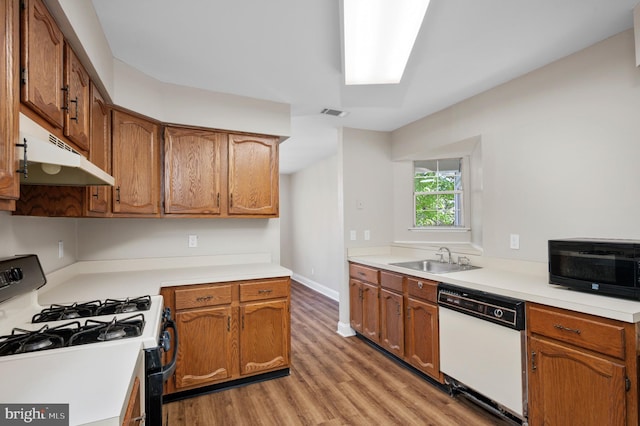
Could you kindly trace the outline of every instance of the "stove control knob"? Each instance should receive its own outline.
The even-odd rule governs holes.
[[[12,282],[16,282],[22,280],[23,278],[23,272],[21,268],[18,268],[14,267],[9,270],[9,277]]]
[[[498,318],[502,318],[504,314],[503,310],[498,308],[494,310],[494,316]]]

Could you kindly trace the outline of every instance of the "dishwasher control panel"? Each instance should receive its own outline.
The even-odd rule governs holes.
[[[440,283],[438,287],[438,305],[444,307],[518,330],[523,330],[525,325],[524,316],[524,301],[503,296],[465,288],[444,283]]]

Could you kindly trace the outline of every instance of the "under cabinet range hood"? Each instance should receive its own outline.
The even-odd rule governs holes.
[[[115,182],[114,178],[72,148],[63,141],[56,137],[25,115],[20,112],[20,141],[17,147],[17,155],[20,161],[21,184],[32,185],[79,186],[92,186],[96,185],[113,186]]]

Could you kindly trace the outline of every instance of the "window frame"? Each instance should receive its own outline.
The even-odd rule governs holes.
[[[471,230],[470,225],[469,227],[471,214],[468,200],[470,183],[470,166],[469,156],[446,156],[448,157],[428,158],[412,161],[412,168],[411,180],[412,188],[412,225],[409,229],[413,231],[441,231],[466,232]],[[420,192],[415,192],[415,175],[416,162],[427,161],[441,161],[444,160],[460,160],[461,190]],[[416,223],[417,219],[416,200],[418,195],[437,195],[440,194],[451,194],[460,196],[459,216],[461,220],[461,225],[441,225],[419,226]]]

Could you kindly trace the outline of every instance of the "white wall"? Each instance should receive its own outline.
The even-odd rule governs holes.
[[[0,212],[0,234],[2,241],[0,248],[0,257],[8,257],[20,254],[37,254],[45,273],[59,269],[75,262],[77,254],[76,220],[68,218],[50,218],[13,216],[7,212]],[[64,253],[62,258],[58,258],[58,241],[63,241]]]
[[[290,105],[288,104],[250,98],[175,85],[158,81],[123,62],[116,59],[114,63],[114,91],[112,95],[115,104],[168,123],[191,125],[212,128],[260,133],[281,136],[289,136],[291,131]]]
[[[289,259],[283,265],[293,270],[295,279],[338,301],[343,271],[338,267],[344,260],[342,244],[341,213],[339,206],[338,160],[336,155],[324,159],[296,173],[289,175],[289,193],[287,202],[290,206],[290,214],[285,226],[290,230],[288,239],[282,241],[283,258]],[[281,207],[283,204],[283,199],[281,194]],[[286,217],[282,217],[283,225]]]
[[[92,4],[90,1],[65,0],[46,0],[47,5],[63,32],[86,67],[91,77],[113,103],[168,123],[192,125],[221,129],[260,133],[286,137],[290,136],[290,104],[274,102],[180,86],[159,81],[114,58]]]
[[[138,258],[196,256],[207,255],[270,253],[274,263],[280,263],[280,223],[279,219],[141,219],[127,219],[123,218],[101,219],[78,219],[78,260],[96,260]],[[198,236],[198,248],[188,248],[188,237],[191,233]]]
[[[629,30],[568,57],[393,132],[393,158],[403,158],[427,147],[435,147],[480,135],[482,154],[482,243],[485,256],[547,262],[546,244],[549,238],[581,236],[586,237],[640,238],[637,220],[640,215],[639,187],[640,129],[640,71],[635,67],[633,33]],[[510,233],[520,234],[520,250],[509,250]]]
[[[342,204],[344,225],[342,241],[345,248],[386,246],[392,241],[393,205],[393,169],[391,159],[391,133],[344,128],[339,146],[340,169],[343,192]],[[339,318],[338,330],[343,334],[349,334],[349,299],[348,266],[345,256],[340,262],[341,274]],[[370,240],[364,241],[364,230],[370,230]],[[352,241],[350,237],[350,230],[356,231],[356,240]]]

